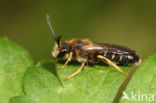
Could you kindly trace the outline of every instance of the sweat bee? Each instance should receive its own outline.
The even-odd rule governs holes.
[[[61,36],[56,37],[55,33],[51,25],[50,18],[49,20],[49,15],[47,15],[47,21],[53,36],[55,41],[56,42],[52,52],[52,56],[55,58],[65,58],[66,60],[65,64],[61,67],[59,68],[61,69],[65,67],[71,60],[75,60],[81,63],[81,65],[77,70],[77,71],[72,74],[64,79],[65,80],[70,78],[73,77],[79,73],[88,62],[91,63],[99,63],[101,62],[109,65],[114,67],[120,72],[126,75],[128,75],[129,74],[125,72],[116,64],[125,65],[130,65],[128,66],[134,65],[138,65],[141,63],[141,59],[140,58],[135,52],[135,51],[130,49],[126,47],[113,44],[109,44],[101,43],[94,42],[87,39],[77,39],[77,38],[70,40],[62,42],[60,42],[60,40]]]

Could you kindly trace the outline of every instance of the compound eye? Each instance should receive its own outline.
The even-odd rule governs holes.
[[[58,55],[57,57],[60,58],[60,57],[64,57],[67,52],[67,49],[62,49]]]
[[[62,47],[60,51],[60,52],[57,57],[64,57],[66,54],[67,53],[69,52],[69,45],[66,43],[62,43]]]

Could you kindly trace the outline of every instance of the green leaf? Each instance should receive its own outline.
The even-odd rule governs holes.
[[[14,96],[18,96],[23,94],[22,82],[24,73],[26,70],[26,68],[32,65],[32,61],[30,57],[30,56],[27,51],[11,41],[6,38],[0,38],[0,102],[3,103],[8,103],[10,98]]]
[[[153,103],[151,102],[155,103],[156,99],[156,98],[153,97],[156,96],[156,55],[155,55],[153,56],[152,56],[145,60],[144,62],[138,69],[133,76],[130,82],[126,88],[125,92],[129,99],[130,100],[122,98],[120,101],[122,103],[139,103],[137,102],[146,103],[150,103],[148,102]]]
[[[61,86],[59,81],[55,75],[55,74],[51,72],[50,73],[45,64],[45,68],[43,64],[43,63],[50,64],[51,62],[51,69],[54,69],[54,67],[51,60],[46,62],[43,62],[38,65],[34,67],[29,68],[25,74],[24,79],[24,90],[26,94],[25,96],[17,97],[11,99],[10,103],[82,103],[100,103],[104,102],[111,103],[116,93],[118,88],[123,81],[126,77],[126,76],[120,73],[113,68],[108,68],[108,66],[101,66],[97,65],[93,66],[89,66],[82,71],[81,73],[74,77],[68,80],[64,81],[63,79],[67,76],[75,72],[78,67],[78,65],[74,63],[74,64],[69,65],[65,68],[61,70],[58,71],[59,74],[62,81],[64,85],[64,87]],[[128,67],[124,67],[123,71],[124,70],[128,72],[130,68]],[[60,64],[57,66],[61,66]]]

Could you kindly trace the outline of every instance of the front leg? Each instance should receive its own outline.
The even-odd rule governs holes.
[[[80,73],[82,69],[85,65],[85,62],[83,62],[79,68],[78,67],[77,71],[72,74],[64,79],[65,80],[66,80],[73,77],[79,73],[79,71]]]
[[[72,58],[73,52],[70,53],[68,58],[63,66],[59,67],[59,69],[63,69],[71,60]]]

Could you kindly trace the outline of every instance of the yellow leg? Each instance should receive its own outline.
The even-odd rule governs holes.
[[[123,71],[121,71],[123,70],[119,68],[121,67],[118,67],[115,63],[103,56],[99,55],[98,54],[97,58],[104,59],[107,63],[108,64],[114,67],[120,72],[126,75],[128,75],[128,73],[127,73]]]
[[[78,68],[76,72],[75,72],[71,75],[65,78],[64,80],[66,80],[73,77],[79,73],[79,71],[80,73],[82,69],[85,65],[85,62],[83,62],[79,68]]]
[[[71,60],[73,52],[72,54],[72,51],[69,55],[69,57],[63,66],[59,67],[59,69],[63,69]]]

